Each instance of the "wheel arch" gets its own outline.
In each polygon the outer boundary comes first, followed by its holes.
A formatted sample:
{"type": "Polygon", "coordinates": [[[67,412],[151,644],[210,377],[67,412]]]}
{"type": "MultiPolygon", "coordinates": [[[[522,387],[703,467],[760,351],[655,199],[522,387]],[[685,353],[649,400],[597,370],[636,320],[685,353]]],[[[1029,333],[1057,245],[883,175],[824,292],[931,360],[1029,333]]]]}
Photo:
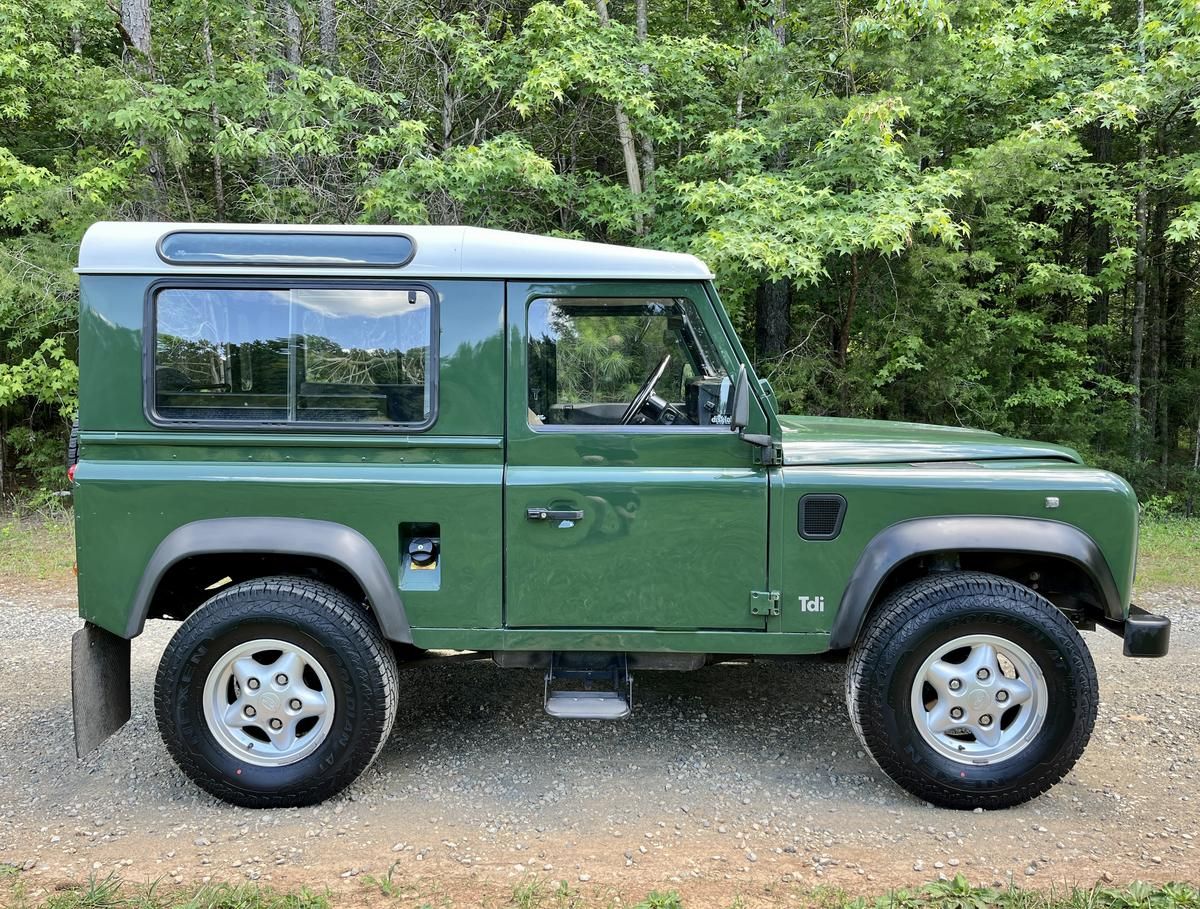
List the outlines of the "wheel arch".
{"type": "Polygon", "coordinates": [[[171,582],[191,565],[206,564],[256,565],[254,569],[244,567],[234,581],[287,572],[288,565],[303,565],[312,574],[366,600],[386,639],[412,644],[411,630],[400,594],[377,548],[360,532],[339,523],[315,519],[276,517],[231,517],[200,520],[182,525],[166,536],[154,551],[141,577],[123,636],[129,639],[140,634],[148,617],[163,613],[163,598],[174,590],[171,582]]]}
{"type": "MultiPolygon", "coordinates": [[[[866,545],[847,583],[831,630],[830,649],[848,649],[858,637],[869,613],[889,591],[914,576],[913,572],[928,557],[946,554],[966,559],[971,570],[992,571],[1019,581],[1010,566],[1056,565],[1082,589],[1108,619],[1122,620],[1125,607],[1108,564],[1096,542],[1077,526],[1044,519],[1001,516],[947,516],[906,520],[883,529],[866,545]]],[[[928,568],[920,568],[916,574],[928,573],[928,568]]]]}

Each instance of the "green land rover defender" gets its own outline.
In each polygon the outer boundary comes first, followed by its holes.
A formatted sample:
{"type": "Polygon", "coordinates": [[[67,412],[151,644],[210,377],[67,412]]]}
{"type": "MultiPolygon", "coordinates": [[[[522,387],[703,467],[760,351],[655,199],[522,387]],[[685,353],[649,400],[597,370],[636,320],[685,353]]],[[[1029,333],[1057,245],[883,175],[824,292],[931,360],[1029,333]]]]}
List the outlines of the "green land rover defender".
{"type": "Polygon", "coordinates": [[[344,788],[372,762],[391,732],[407,662],[466,653],[544,675],[545,711],[559,718],[619,719],[630,712],[637,671],[697,669],[713,662],[845,652],[848,713],[864,748],[890,778],[922,799],[953,808],[1006,807],[1043,793],[1071,768],[1088,742],[1099,704],[1095,665],[1078,631],[1101,625],[1123,636],[1126,656],[1164,656],[1170,622],[1131,606],[1138,512],[1131,486],[1062,447],[956,427],[783,415],[742,349],[705,265],[691,256],[463,227],[356,227],[96,223],[80,249],[80,413],[72,450],[80,616],[72,657],[76,742],[84,754],[130,717],[130,642],[152,617],[181,621],[159,665],[154,695],[160,732],[182,771],[215,796],[246,807],[317,803],[344,788]]]}

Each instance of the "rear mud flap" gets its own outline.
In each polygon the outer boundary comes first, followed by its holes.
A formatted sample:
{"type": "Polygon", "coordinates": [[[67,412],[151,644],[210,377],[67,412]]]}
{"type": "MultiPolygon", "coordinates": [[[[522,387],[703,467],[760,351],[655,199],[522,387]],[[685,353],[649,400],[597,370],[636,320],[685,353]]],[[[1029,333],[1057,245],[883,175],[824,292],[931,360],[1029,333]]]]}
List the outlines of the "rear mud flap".
{"type": "Polygon", "coordinates": [[[130,675],[131,642],[88,622],[72,636],[71,673],[75,740],[77,756],[82,758],[100,745],[123,725],[131,716],[130,675]]]}

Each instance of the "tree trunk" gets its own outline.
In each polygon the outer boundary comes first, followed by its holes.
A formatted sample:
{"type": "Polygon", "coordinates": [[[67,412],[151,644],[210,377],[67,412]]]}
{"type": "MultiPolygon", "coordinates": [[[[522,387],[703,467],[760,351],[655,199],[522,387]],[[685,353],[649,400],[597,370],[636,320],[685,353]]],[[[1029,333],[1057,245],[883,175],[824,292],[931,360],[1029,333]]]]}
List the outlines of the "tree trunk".
{"type": "Polygon", "coordinates": [[[450,65],[448,60],[443,60],[439,53],[438,64],[439,87],[441,96],[441,116],[442,134],[441,147],[443,151],[448,151],[452,145],[453,137],[453,125],[455,105],[455,99],[452,92],[451,83],[450,65]]]}
{"type": "MultiPolygon", "coordinates": [[[[790,281],[784,280],[764,280],[756,290],[755,337],[757,354],[760,359],[777,358],[789,349],[791,336],[791,326],[790,313],[792,301],[792,287],[790,281]]],[[[781,47],[786,43],[786,34],[780,18],[772,18],[771,27],[781,47]]],[[[782,169],[786,163],[786,149],[781,145],[775,154],[774,169],[782,169]]],[[[777,0],[777,11],[785,10],[785,0],[777,0]]],[[[739,109],[743,98],[739,92],[738,103],[739,109]]]]}
{"type": "Polygon", "coordinates": [[[1181,432],[1190,421],[1190,412],[1177,395],[1167,394],[1186,383],[1185,377],[1190,364],[1189,357],[1188,330],[1190,294],[1188,268],[1192,253],[1184,244],[1170,244],[1164,264],[1166,274],[1164,306],[1163,372],[1164,394],[1169,409],[1165,419],[1166,459],[1176,451],[1181,432]]]}
{"type": "Polygon", "coordinates": [[[860,285],[860,275],[857,254],[851,254],[849,262],[850,273],[847,288],[847,301],[837,339],[836,360],[839,371],[839,399],[842,416],[847,416],[849,411],[849,386],[846,373],[848,362],[848,352],[854,316],[856,311],[860,285]]]}
{"type": "MultiPolygon", "coordinates": [[[[4,408],[0,407],[0,507],[4,506],[5,478],[7,459],[7,449],[5,440],[7,432],[7,427],[6,414],[4,408]]],[[[1197,439],[1200,446],[1200,426],[1198,429],[1197,439]]]]}
{"type": "MultiPolygon", "coordinates": [[[[641,150],[641,163],[643,187],[647,192],[652,193],[654,188],[654,180],[656,165],[654,141],[650,136],[643,135],[640,140],[641,150]]],[[[648,13],[647,6],[648,0],[636,0],[636,25],[638,41],[641,45],[646,42],[648,34],[648,13]]],[[[650,69],[648,64],[642,64],[640,68],[644,76],[649,79],[650,69]]],[[[655,212],[655,206],[651,200],[647,210],[649,217],[653,219],[655,212]]]]}
{"type": "Polygon", "coordinates": [[[1158,432],[1160,408],[1164,398],[1162,386],[1162,351],[1164,340],[1165,271],[1162,263],[1165,255],[1163,233],[1167,225],[1166,208],[1161,200],[1156,199],[1149,221],[1148,253],[1149,277],[1147,284],[1146,315],[1147,336],[1145,344],[1144,395],[1144,412],[1148,418],[1146,437],[1152,452],[1155,444],[1162,445],[1164,440],[1158,432]]]}
{"type": "MultiPolygon", "coordinates": [[[[301,24],[299,16],[290,0],[265,0],[265,11],[275,29],[282,29],[277,34],[277,55],[292,66],[299,66],[301,59],[301,24]]],[[[300,168],[301,163],[293,161],[285,165],[285,156],[273,151],[262,160],[263,181],[272,191],[270,195],[274,199],[274,190],[288,184],[288,177],[285,168],[300,168]]],[[[293,78],[286,67],[274,66],[268,74],[268,87],[272,95],[283,91],[286,83],[293,78]]],[[[271,128],[270,115],[265,111],[266,117],[264,128],[271,128]]]]}
{"type": "MultiPolygon", "coordinates": [[[[619,143],[622,150],[629,189],[632,195],[639,198],[642,193],[642,182],[637,150],[628,117],[620,103],[614,105],[619,143]]],[[[611,24],[606,0],[595,0],[601,27],[607,28],[611,24]]],[[[635,231],[640,237],[644,232],[644,222],[640,212],[635,215],[635,231]]]]}
{"type": "Polygon", "coordinates": [[[777,357],[787,351],[790,338],[790,320],[791,290],[790,283],[785,280],[774,281],[766,280],[759,285],[756,294],[756,345],[758,357],[762,359],[777,357]]]}
{"type": "MultiPolygon", "coordinates": [[[[1141,457],[1142,412],[1143,392],[1142,384],[1143,364],[1144,329],[1147,293],[1147,234],[1148,206],[1146,189],[1143,185],[1138,189],[1135,210],[1136,223],[1134,308],[1131,332],[1130,383],[1133,388],[1133,407],[1131,431],[1132,454],[1136,459],[1141,457]]],[[[1139,154],[1139,160],[1144,164],[1146,157],[1144,149],[1139,154]]]]}
{"type": "MultiPolygon", "coordinates": [[[[1086,273],[1090,278],[1098,279],[1105,266],[1104,260],[1111,249],[1111,226],[1099,216],[1095,206],[1089,206],[1085,227],[1087,240],[1086,273]]],[[[1107,327],[1110,317],[1110,294],[1107,288],[1100,288],[1087,301],[1087,323],[1089,328],[1107,327]]],[[[1097,126],[1094,131],[1093,158],[1097,164],[1106,169],[1111,158],[1112,136],[1111,127],[1097,126]]],[[[1094,359],[1097,372],[1108,375],[1112,367],[1109,361],[1109,352],[1102,338],[1089,336],[1089,353],[1094,359]]]]}
{"type": "Polygon", "coordinates": [[[284,2],[283,7],[285,22],[285,41],[284,48],[286,60],[294,66],[299,66],[301,62],[301,37],[302,33],[300,16],[292,2],[284,2]]]}
{"type": "Polygon", "coordinates": [[[151,54],[151,25],[149,0],[122,0],[120,10],[121,26],[128,46],[139,55],[143,61],[149,61],[151,54]]]}
{"type": "MultiPolygon", "coordinates": [[[[1193,454],[1193,473],[1200,473],[1200,408],[1198,408],[1193,454]]],[[[1194,495],[1190,495],[1188,501],[1187,516],[1192,518],[1195,508],[1194,495]]]]}
{"type": "MultiPolygon", "coordinates": [[[[218,221],[223,221],[225,217],[223,168],[222,156],[217,148],[217,136],[220,130],[220,116],[218,107],[214,100],[210,105],[210,119],[213,130],[213,145],[212,154],[214,211],[218,221]]],[[[202,21],[202,39],[207,72],[210,83],[215,86],[216,74],[211,36],[211,25],[207,14],[202,21]]]]}
{"type": "Polygon", "coordinates": [[[1197,409],[1197,421],[1194,447],[1193,458],[1193,471],[1200,471],[1200,408],[1197,409]]]}
{"type": "Polygon", "coordinates": [[[323,64],[331,71],[336,71],[337,57],[337,25],[335,0],[318,0],[318,26],[320,47],[323,64]]]}
{"type": "MultiPolygon", "coordinates": [[[[1148,194],[1144,172],[1148,161],[1148,138],[1143,124],[1138,133],[1138,186],[1135,208],[1136,227],[1134,308],[1131,332],[1130,383],[1133,387],[1131,434],[1131,453],[1136,460],[1141,457],[1142,412],[1143,394],[1142,383],[1144,331],[1147,287],[1147,252],[1148,194]]],[[[1145,69],[1145,0],[1138,0],[1137,9],[1138,53],[1140,69],[1145,69]]]]}
{"type": "MultiPolygon", "coordinates": [[[[149,0],[121,0],[120,13],[120,32],[125,45],[125,60],[138,72],[147,77],[152,76],[154,72],[151,35],[151,18],[149,0]]],[[[148,161],[147,171],[150,178],[151,195],[143,203],[144,215],[150,218],[164,218],[167,213],[166,171],[159,149],[146,137],[142,136],[139,141],[146,153],[148,161]]]]}

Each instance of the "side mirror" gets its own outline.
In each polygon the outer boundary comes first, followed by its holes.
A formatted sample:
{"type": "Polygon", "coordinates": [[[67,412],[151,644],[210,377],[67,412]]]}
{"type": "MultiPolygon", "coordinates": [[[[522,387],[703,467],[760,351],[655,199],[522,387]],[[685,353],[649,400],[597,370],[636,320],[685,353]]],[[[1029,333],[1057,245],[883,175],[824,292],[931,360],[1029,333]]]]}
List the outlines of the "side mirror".
{"type": "Polygon", "coordinates": [[[736,432],[743,432],[749,424],[749,409],[750,397],[749,378],[746,368],[743,363],[739,368],[736,380],[731,404],[730,419],[730,430],[736,432]]]}

